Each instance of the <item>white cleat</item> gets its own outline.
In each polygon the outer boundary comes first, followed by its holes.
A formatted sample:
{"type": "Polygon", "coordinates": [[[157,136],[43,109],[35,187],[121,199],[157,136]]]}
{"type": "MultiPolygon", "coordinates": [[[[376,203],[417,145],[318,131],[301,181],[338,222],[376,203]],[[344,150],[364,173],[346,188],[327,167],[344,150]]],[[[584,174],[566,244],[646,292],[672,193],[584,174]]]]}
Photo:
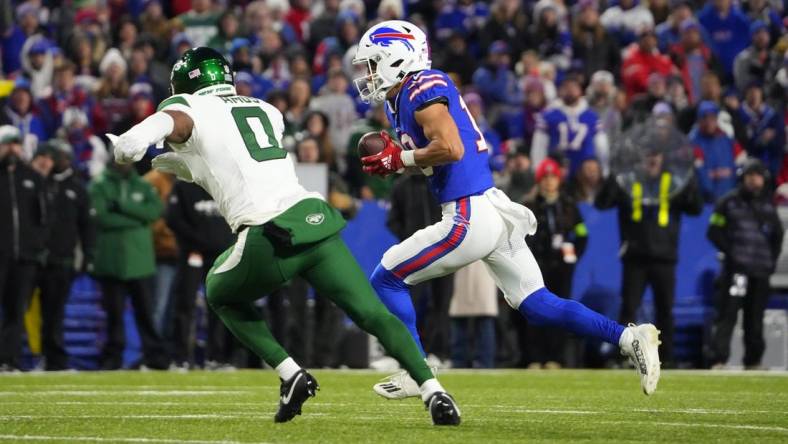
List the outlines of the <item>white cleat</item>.
{"type": "Polygon", "coordinates": [[[419,387],[415,380],[409,375],[407,371],[402,371],[385,378],[372,387],[375,393],[387,399],[404,399],[412,397],[420,397],[421,395],[419,387]]]}
{"type": "Polygon", "coordinates": [[[647,395],[653,394],[656,390],[660,375],[660,363],[658,351],[660,331],[652,324],[640,324],[642,325],[629,324],[622,338],[621,349],[621,353],[629,358],[640,376],[641,385],[643,392],[647,395]]]}

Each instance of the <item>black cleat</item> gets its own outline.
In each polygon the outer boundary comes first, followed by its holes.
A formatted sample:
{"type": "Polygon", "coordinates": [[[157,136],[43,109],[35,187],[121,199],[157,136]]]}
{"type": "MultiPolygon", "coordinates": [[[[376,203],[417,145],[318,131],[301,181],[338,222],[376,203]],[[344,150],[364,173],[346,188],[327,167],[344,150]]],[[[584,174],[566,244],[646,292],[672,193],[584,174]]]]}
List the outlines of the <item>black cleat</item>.
{"type": "Polygon", "coordinates": [[[301,408],[308,398],[315,396],[319,386],[315,378],[305,370],[302,369],[287,381],[282,381],[280,388],[280,397],[279,408],[274,418],[275,422],[280,423],[290,421],[297,415],[301,415],[301,408]]]}
{"type": "Polygon", "coordinates": [[[444,392],[435,392],[425,404],[431,415],[434,425],[459,425],[461,421],[459,409],[451,396],[444,392]]]}

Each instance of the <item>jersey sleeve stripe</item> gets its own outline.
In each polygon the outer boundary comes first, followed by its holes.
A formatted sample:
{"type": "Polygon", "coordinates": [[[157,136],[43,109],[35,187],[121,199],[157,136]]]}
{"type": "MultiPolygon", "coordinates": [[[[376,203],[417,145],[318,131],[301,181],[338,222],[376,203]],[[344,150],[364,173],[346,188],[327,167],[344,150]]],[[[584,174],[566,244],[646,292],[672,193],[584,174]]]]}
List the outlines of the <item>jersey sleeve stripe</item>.
{"type": "Polygon", "coordinates": [[[425,75],[414,78],[415,82],[410,85],[412,86],[417,85],[422,82],[427,80],[434,79],[439,79],[443,80],[444,76],[441,74],[427,74],[429,75],[425,75]]]}
{"type": "Polygon", "coordinates": [[[176,104],[180,104],[188,107],[190,106],[186,100],[186,99],[180,96],[173,96],[161,102],[157,108],[157,111],[161,111],[168,106],[176,104]]]}
{"type": "Polygon", "coordinates": [[[409,96],[409,101],[413,101],[416,96],[425,91],[429,88],[433,86],[443,86],[445,87],[449,85],[445,81],[441,80],[433,80],[426,83],[422,84],[416,89],[411,92],[409,96]]]}

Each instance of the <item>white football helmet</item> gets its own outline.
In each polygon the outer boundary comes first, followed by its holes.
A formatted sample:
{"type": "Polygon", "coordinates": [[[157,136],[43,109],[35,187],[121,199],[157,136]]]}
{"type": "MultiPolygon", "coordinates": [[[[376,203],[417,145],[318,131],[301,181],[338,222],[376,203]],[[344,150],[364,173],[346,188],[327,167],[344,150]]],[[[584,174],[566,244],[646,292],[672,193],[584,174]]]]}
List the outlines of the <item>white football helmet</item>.
{"type": "Polygon", "coordinates": [[[365,76],[354,79],[354,83],[360,94],[362,101],[382,103],[389,89],[403,79],[408,73],[429,69],[431,65],[429,49],[426,34],[414,24],[405,21],[392,20],[379,23],[368,30],[360,39],[353,64],[365,64],[367,71],[365,76]]]}

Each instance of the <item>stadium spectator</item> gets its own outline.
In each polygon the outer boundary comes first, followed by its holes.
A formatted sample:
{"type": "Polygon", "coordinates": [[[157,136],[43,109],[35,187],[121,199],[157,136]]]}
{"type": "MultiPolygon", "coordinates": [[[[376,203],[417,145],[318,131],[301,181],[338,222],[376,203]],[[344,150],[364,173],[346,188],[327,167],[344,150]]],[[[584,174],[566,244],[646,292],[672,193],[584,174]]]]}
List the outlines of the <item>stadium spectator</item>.
{"type": "MultiPolygon", "coordinates": [[[[186,370],[195,366],[194,355],[195,338],[194,334],[195,310],[198,292],[203,285],[208,272],[217,257],[235,241],[235,237],[219,211],[217,204],[204,189],[195,184],[181,181],[176,181],[168,198],[166,214],[166,223],[176,237],[179,250],[177,271],[173,289],[173,315],[172,324],[173,341],[172,360],[177,368],[186,370]]],[[[228,368],[231,359],[227,345],[230,340],[226,328],[210,309],[207,314],[208,318],[205,364],[206,369],[215,369],[228,368]]]]}
{"type": "Polygon", "coordinates": [[[603,168],[598,160],[593,158],[589,158],[582,163],[578,172],[571,180],[568,185],[568,193],[576,202],[581,203],[593,204],[603,182],[603,168]]]}
{"type": "Polygon", "coordinates": [[[288,105],[287,110],[284,114],[285,122],[285,136],[298,132],[303,126],[304,120],[309,110],[309,106],[311,99],[311,92],[309,82],[303,78],[295,78],[290,84],[288,88],[288,105]]]}
{"type": "Polygon", "coordinates": [[[449,315],[451,319],[450,339],[451,343],[451,368],[494,368],[496,347],[495,332],[495,319],[498,315],[498,290],[486,267],[483,262],[477,261],[461,269],[454,273],[453,292],[449,308],[449,315]]]}
{"type": "MultiPolygon", "coordinates": [[[[154,221],[151,227],[153,238],[156,267],[156,272],[152,287],[153,299],[153,310],[152,317],[155,328],[164,341],[169,343],[172,339],[172,322],[174,306],[172,302],[173,285],[175,277],[179,250],[174,233],[168,226],[163,215],[154,221]]],[[[175,175],[154,169],[150,169],[143,177],[155,190],[161,201],[163,207],[165,208],[175,182],[175,175]]]]}
{"type": "Polygon", "coordinates": [[[510,150],[507,158],[506,167],[503,172],[495,177],[496,187],[504,191],[507,196],[513,201],[520,203],[525,202],[534,191],[535,180],[531,166],[532,164],[528,154],[527,145],[521,144],[514,144],[514,149],[510,150]]]}
{"type": "Polygon", "coordinates": [[[635,95],[632,99],[624,117],[623,126],[624,131],[634,125],[645,123],[651,117],[654,106],[658,103],[666,103],[667,86],[666,77],[659,73],[654,73],[648,76],[647,88],[646,92],[635,95]]]}
{"type": "Polygon", "coordinates": [[[531,47],[528,37],[528,29],[529,19],[522,2],[517,0],[495,0],[491,6],[490,18],[483,27],[479,35],[481,54],[490,53],[493,42],[504,41],[507,49],[511,50],[510,54],[519,54],[527,48],[531,47]]]}
{"type": "Polygon", "coordinates": [[[635,95],[646,91],[649,77],[653,74],[659,74],[666,77],[675,70],[669,57],[661,53],[657,47],[656,35],[651,27],[640,31],[637,41],[626,48],[623,53],[621,73],[621,78],[628,101],[635,95]]]}
{"type": "Polygon", "coordinates": [[[129,82],[126,77],[127,71],[127,62],[116,48],[110,48],[102,58],[99,68],[101,74],[95,93],[98,102],[106,118],[106,127],[97,126],[94,121],[94,130],[101,133],[113,128],[126,118],[129,113],[129,82]]]}
{"type": "Polygon", "coordinates": [[[580,66],[586,79],[590,79],[595,72],[602,70],[619,73],[621,58],[621,51],[615,37],[611,36],[600,23],[597,6],[595,0],[585,0],[578,3],[577,7],[578,11],[575,16],[572,29],[572,47],[573,65],[580,66]]]}
{"type": "Polygon", "coordinates": [[[309,46],[315,49],[322,40],[328,37],[335,37],[338,29],[338,21],[340,0],[324,0],[318,7],[322,6],[322,11],[315,17],[309,21],[309,46]]]}
{"type": "Polygon", "coordinates": [[[608,142],[608,150],[597,147],[596,154],[598,162],[604,173],[608,172],[610,159],[609,147],[614,146],[621,134],[623,122],[621,109],[623,109],[623,94],[616,88],[614,76],[609,71],[599,71],[594,73],[586,90],[586,97],[591,108],[597,113],[599,120],[599,130],[606,135],[608,142]]]}
{"type": "Polygon", "coordinates": [[[46,189],[43,178],[22,160],[22,136],[17,128],[4,124],[0,129],[0,179],[4,185],[0,189],[0,308],[0,358],[0,372],[21,369],[23,317],[34,288],[36,269],[43,257],[47,233],[48,219],[46,189]]]}
{"type": "Polygon", "coordinates": [[[74,155],[73,165],[78,175],[86,181],[90,179],[95,179],[105,170],[109,155],[104,141],[94,134],[87,117],[81,109],[74,107],[65,108],[62,116],[63,126],[57,131],[57,137],[68,142],[72,147],[74,155]]]}
{"type": "Polygon", "coordinates": [[[146,2],[139,18],[140,24],[140,30],[142,34],[150,36],[158,46],[156,51],[158,55],[164,55],[167,48],[166,44],[161,42],[168,42],[172,34],[173,24],[164,14],[161,0],[151,0],[146,2]]]}
{"type": "Polygon", "coordinates": [[[43,121],[35,112],[33,106],[33,98],[30,89],[30,83],[22,77],[15,81],[14,87],[0,115],[0,125],[11,125],[17,128],[20,132],[23,144],[22,159],[26,161],[30,160],[36,149],[38,143],[45,141],[47,137],[43,121]]]}
{"type": "Polygon", "coordinates": [[[763,326],[765,309],[771,292],[769,279],[774,270],[782,249],[783,227],[768,190],[769,171],[758,159],[747,160],[741,172],[742,180],[736,189],[718,201],[712,214],[706,236],[723,255],[723,265],[717,284],[716,317],[713,330],[711,368],[722,368],[729,359],[731,338],[739,310],[743,308],[744,343],[745,347],[743,362],[746,369],[758,369],[765,349],[763,326]]]}
{"type": "Polygon", "coordinates": [[[664,369],[674,366],[673,345],[674,321],[672,312],[675,294],[676,272],[676,263],[678,259],[678,239],[682,214],[697,215],[703,210],[703,200],[696,184],[692,179],[674,195],[668,195],[674,181],[680,181],[664,166],[664,152],[649,150],[645,155],[645,177],[632,184],[633,190],[660,190],[652,193],[637,193],[626,190],[618,183],[616,175],[610,174],[596,197],[594,204],[599,209],[617,208],[623,270],[621,287],[622,303],[619,321],[623,323],[635,322],[636,313],[647,285],[653,290],[656,315],[655,324],[661,331],[660,359],[664,369]],[[666,182],[668,186],[659,185],[666,182]]]}
{"type": "Polygon", "coordinates": [[[114,47],[118,49],[123,57],[127,60],[131,58],[131,53],[138,38],[139,30],[135,21],[127,17],[123,17],[120,21],[115,29],[114,47]]]}
{"type": "Polygon", "coordinates": [[[435,67],[444,71],[450,74],[455,74],[460,78],[458,84],[463,86],[468,85],[472,82],[472,78],[477,61],[470,52],[466,39],[461,33],[453,33],[447,40],[445,47],[434,54],[435,58],[433,62],[435,67]]]}
{"type": "Polygon", "coordinates": [[[444,2],[435,20],[434,26],[436,39],[440,41],[445,41],[454,36],[461,36],[470,40],[474,40],[480,30],[487,21],[490,14],[489,6],[484,2],[471,0],[454,0],[444,2]]]}
{"type": "MultiPolygon", "coordinates": [[[[776,41],[784,34],[785,26],[778,10],[775,4],[771,4],[768,0],[749,0],[742,3],[742,8],[751,23],[758,21],[763,22],[767,26],[772,41],[776,41]]],[[[784,13],[785,6],[783,4],[782,8],[784,13]]]]}
{"type": "Polygon", "coordinates": [[[536,123],[539,115],[545,108],[548,102],[545,96],[544,82],[539,78],[535,76],[528,76],[523,81],[523,88],[525,99],[523,106],[513,112],[507,112],[502,114],[498,119],[495,126],[497,131],[504,140],[510,140],[514,139],[519,141],[530,147],[536,128],[536,123]]]}
{"type": "Polygon", "coordinates": [[[35,100],[45,97],[51,93],[51,87],[55,62],[55,58],[54,53],[61,50],[53,46],[53,43],[41,35],[34,35],[27,39],[22,49],[21,59],[24,73],[24,77],[30,81],[30,90],[35,100]]]}
{"type": "Polygon", "coordinates": [[[719,107],[710,100],[699,103],[697,115],[698,120],[697,125],[689,134],[690,141],[696,146],[696,167],[700,188],[705,200],[710,203],[716,201],[735,187],[736,179],[735,173],[737,157],[742,154],[742,149],[734,139],[720,130],[718,120],[719,107]]]}
{"type": "Polygon", "coordinates": [[[75,66],[71,61],[66,61],[54,69],[52,90],[50,95],[38,101],[37,106],[48,137],[53,137],[63,124],[63,114],[68,107],[79,107],[87,116],[93,115],[94,111],[93,99],[89,92],[76,85],[75,78],[75,66]]]}
{"type": "Polygon", "coordinates": [[[669,54],[673,63],[678,68],[690,104],[696,104],[700,99],[701,78],[709,70],[719,71],[716,60],[710,50],[702,40],[699,24],[693,19],[688,19],[680,24],[680,40],[669,47],[669,54]]]}
{"type": "Polygon", "coordinates": [[[685,20],[692,19],[693,15],[690,0],[680,0],[673,4],[670,14],[664,22],[658,24],[655,28],[658,41],[658,46],[661,52],[666,53],[672,46],[680,41],[681,35],[681,25],[685,20]]]}
{"type": "Polygon", "coordinates": [[[129,72],[128,77],[132,85],[135,84],[150,84],[153,89],[152,96],[157,102],[169,96],[169,71],[167,67],[155,59],[155,53],[153,47],[147,41],[143,41],[136,44],[129,58],[129,72]]]}
{"type": "Polygon", "coordinates": [[[490,47],[487,62],[476,70],[473,75],[473,84],[486,103],[491,109],[493,115],[507,109],[507,105],[514,107],[522,103],[522,94],[519,90],[517,80],[513,72],[510,68],[511,61],[509,53],[509,45],[503,41],[496,41],[490,47]]]}
{"type": "MultiPolygon", "coordinates": [[[[339,156],[344,156],[351,129],[358,117],[355,107],[355,102],[348,93],[349,82],[346,76],[340,68],[336,68],[328,73],[328,82],[310,103],[310,108],[320,111],[329,117],[327,130],[333,146],[339,156]]],[[[328,163],[333,164],[333,153],[331,159],[323,159],[328,163]]]]}
{"type": "MultiPolygon", "coordinates": [[[[579,209],[572,198],[560,188],[563,175],[559,163],[548,157],[539,164],[536,170],[537,195],[531,200],[526,202],[526,206],[533,211],[540,229],[526,240],[540,267],[546,287],[562,298],[572,298],[572,284],[575,265],[584,252],[588,237],[588,232],[579,209]]],[[[527,325],[527,342],[521,343],[521,347],[525,348],[531,364],[528,368],[538,368],[555,369],[567,365],[567,333],[557,329],[527,325]]]]}
{"type": "MultiPolygon", "coordinates": [[[[409,237],[417,231],[435,223],[441,219],[441,207],[430,190],[426,176],[418,174],[416,175],[403,176],[396,180],[391,191],[391,207],[387,217],[386,226],[400,241],[409,237]]],[[[418,328],[421,335],[424,351],[429,354],[433,354],[442,359],[449,357],[449,336],[450,326],[448,310],[452,294],[453,276],[445,276],[411,287],[411,296],[417,311],[418,328]]]]}
{"type": "Polygon", "coordinates": [[[570,33],[564,28],[560,27],[559,19],[557,9],[555,5],[551,3],[541,9],[536,17],[535,23],[531,26],[529,34],[529,40],[535,44],[535,49],[541,60],[552,63],[560,73],[569,69],[572,58],[572,39],[570,33]]]}
{"type": "Polygon", "coordinates": [[[46,242],[46,265],[40,269],[38,281],[40,292],[42,325],[41,334],[45,370],[63,370],[69,368],[64,342],[63,328],[66,303],[76,271],[91,272],[93,265],[94,229],[90,211],[91,206],[87,191],[81,177],[76,174],[72,167],[73,152],[67,143],[57,140],[52,140],[39,146],[38,153],[52,158],[51,173],[47,175],[47,190],[50,202],[50,212],[53,216],[46,242]],[[77,264],[75,252],[78,245],[81,253],[81,262],[77,264]]]}
{"type": "Polygon", "coordinates": [[[22,68],[21,59],[22,49],[27,39],[39,31],[38,7],[31,3],[26,2],[18,5],[15,12],[16,16],[16,21],[12,28],[8,30],[2,38],[2,63],[3,73],[10,75],[16,73],[22,68]]]}
{"type": "Polygon", "coordinates": [[[678,125],[682,132],[689,133],[697,123],[697,115],[700,101],[708,101],[716,104],[720,107],[718,117],[718,125],[723,132],[730,137],[734,137],[734,121],[732,117],[737,112],[733,109],[724,104],[722,86],[719,75],[712,71],[708,71],[701,77],[700,88],[700,99],[696,104],[687,106],[679,110],[677,118],[678,125]]]}
{"type": "Polygon", "coordinates": [[[767,74],[775,62],[776,55],[770,50],[770,36],[769,31],[765,23],[761,21],[756,21],[750,24],[750,32],[752,44],[736,56],[733,66],[733,74],[736,88],[743,93],[747,87],[755,82],[764,82],[767,78],[767,74]]]}
{"type": "Polygon", "coordinates": [[[295,36],[298,42],[303,42],[304,39],[308,31],[310,16],[310,0],[292,0],[290,3],[290,8],[283,17],[285,22],[294,30],[295,36]]]}
{"type": "Polygon", "coordinates": [[[139,177],[132,165],[110,162],[107,169],[90,186],[89,191],[96,228],[96,243],[93,274],[100,283],[103,306],[106,313],[107,339],[102,351],[100,365],[103,370],[115,370],[123,367],[123,353],[125,346],[125,335],[123,318],[127,291],[131,297],[137,329],[142,343],[143,354],[142,365],[157,369],[168,368],[161,338],[152,323],[152,303],[148,280],[155,274],[155,259],[150,224],[158,218],[162,210],[161,202],[152,186],[139,177]]]}
{"type": "Polygon", "coordinates": [[[218,27],[219,13],[214,7],[213,0],[192,0],[190,10],[177,16],[176,19],[177,26],[188,36],[189,40],[193,42],[193,46],[205,46],[211,38],[215,37],[218,33],[218,27]]]}
{"type": "Polygon", "coordinates": [[[588,105],[583,96],[582,84],[579,77],[572,75],[567,75],[563,80],[560,86],[559,93],[560,99],[540,114],[531,147],[531,155],[533,162],[537,165],[548,156],[562,156],[568,164],[567,174],[571,176],[575,173],[583,161],[596,156],[597,149],[607,146],[605,134],[598,131],[598,116],[588,105]]]}
{"type": "Polygon", "coordinates": [[[772,177],[776,177],[783,162],[786,141],[784,113],[766,104],[762,87],[756,83],[752,83],[745,90],[745,101],[739,109],[739,118],[746,132],[742,142],[748,155],[761,160],[772,177]]]}
{"type": "Polygon", "coordinates": [[[319,153],[316,162],[328,165],[330,169],[336,171],[337,167],[335,161],[335,153],[333,141],[330,137],[330,120],[327,114],[321,111],[309,111],[304,120],[303,130],[296,135],[296,140],[300,141],[306,138],[313,138],[317,141],[319,153]]]}
{"type": "Polygon", "coordinates": [[[497,133],[489,124],[484,113],[484,104],[481,96],[473,92],[469,92],[462,96],[464,102],[469,113],[474,120],[483,138],[482,142],[488,151],[490,158],[490,166],[493,171],[499,171],[504,167],[506,154],[503,150],[501,139],[497,133]]]}
{"type": "Polygon", "coordinates": [[[655,24],[651,11],[637,0],[622,0],[606,9],[600,18],[601,24],[613,35],[617,38],[620,47],[625,47],[631,43],[646,30],[652,30],[655,24]]]}
{"type": "Polygon", "coordinates": [[[218,21],[219,25],[217,34],[208,41],[207,46],[216,49],[226,56],[230,55],[230,51],[233,45],[233,40],[241,36],[240,22],[238,18],[232,10],[223,12],[218,21]]]}
{"type": "Polygon", "coordinates": [[[738,7],[734,5],[732,0],[713,0],[708,2],[702,10],[697,13],[698,20],[703,27],[708,38],[711,50],[720,62],[725,76],[726,82],[731,79],[735,57],[748,46],[750,33],[749,31],[750,25],[747,18],[738,7]]]}

